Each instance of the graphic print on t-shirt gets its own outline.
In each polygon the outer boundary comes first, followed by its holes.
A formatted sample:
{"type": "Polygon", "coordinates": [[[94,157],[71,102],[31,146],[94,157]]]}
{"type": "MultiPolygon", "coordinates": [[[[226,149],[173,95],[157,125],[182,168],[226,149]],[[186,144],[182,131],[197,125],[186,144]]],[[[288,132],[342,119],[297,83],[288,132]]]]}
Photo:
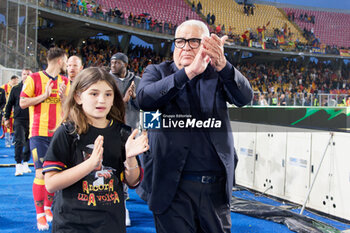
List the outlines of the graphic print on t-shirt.
{"type": "MultiPolygon", "coordinates": [[[[104,166],[102,161],[102,164],[91,172],[91,173],[84,178],[82,184],[82,189],[83,193],[78,193],[78,200],[85,202],[90,206],[90,205],[94,206],[99,205],[109,205],[119,203],[120,201],[117,191],[115,188],[119,181],[118,177],[114,173],[115,169],[111,167],[104,166]]],[[[95,144],[90,144],[85,146],[84,150],[82,152],[84,161],[90,158],[95,144]]]]}

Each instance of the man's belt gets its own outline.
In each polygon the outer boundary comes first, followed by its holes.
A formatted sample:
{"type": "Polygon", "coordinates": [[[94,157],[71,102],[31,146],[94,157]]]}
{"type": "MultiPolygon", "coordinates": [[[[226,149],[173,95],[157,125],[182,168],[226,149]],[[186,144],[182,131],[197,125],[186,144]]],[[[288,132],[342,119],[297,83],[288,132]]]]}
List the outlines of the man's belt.
{"type": "Polygon", "coordinates": [[[203,184],[211,184],[216,183],[223,180],[224,176],[220,176],[210,175],[212,176],[204,175],[199,175],[187,174],[183,174],[182,177],[183,180],[185,180],[202,183],[203,184]]]}

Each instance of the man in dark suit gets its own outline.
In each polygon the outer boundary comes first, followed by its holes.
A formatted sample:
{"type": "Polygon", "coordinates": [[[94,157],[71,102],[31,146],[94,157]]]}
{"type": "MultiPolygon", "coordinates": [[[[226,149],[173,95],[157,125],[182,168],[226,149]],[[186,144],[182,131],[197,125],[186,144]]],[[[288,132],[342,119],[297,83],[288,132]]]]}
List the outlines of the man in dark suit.
{"type": "Polygon", "coordinates": [[[30,160],[30,156],[29,139],[28,140],[29,132],[29,112],[28,108],[22,110],[19,105],[20,98],[20,94],[23,86],[23,83],[26,79],[28,75],[32,74],[32,72],[28,67],[22,70],[21,79],[22,77],[22,81],[17,85],[12,88],[5,108],[5,112],[4,116],[5,120],[4,125],[8,128],[10,128],[10,118],[13,109],[14,127],[15,155],[16,167],[15,176],[23,175],[23,173],[30,173],[31,171],[28,165],[28,161],[30,160]]]}
{"type": "Polygon", "coordinates": [[[237,161],[227,108],[226,102],[232,103],[239,107],[243,106],[252,100],[252,90],[247,79],[226,60],[223,47],[227,36],[220,38],[215,35],[210,35],[207,26],[202,22],[195,20],[189,20],[181,24],[177,29],[175,35],[175,48],[172,62],[164,62],[158,65],[151,65],[146,68],[137,91],[137,99],[140,107],[145,111],[160,111],[153,115],[156,119],[161,112],[161,129],[149,129],[149,138],[150,152],[143,154],[143,160],[145,172],[141,187],[143,192],[141,196],[147,200],[149,207],[153,212],[157,232],[177,232],[181,233],[190,232],[230,232],[231,225],[230,212],[230,202],[234,180],[234,172],[237,161]]]}

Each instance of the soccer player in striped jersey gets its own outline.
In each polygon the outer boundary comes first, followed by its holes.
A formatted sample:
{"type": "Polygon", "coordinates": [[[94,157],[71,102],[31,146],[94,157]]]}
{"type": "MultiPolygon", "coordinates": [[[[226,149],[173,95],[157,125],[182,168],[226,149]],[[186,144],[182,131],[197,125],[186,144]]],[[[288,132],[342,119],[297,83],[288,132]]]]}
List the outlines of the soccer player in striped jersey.
{"type": "MultiPolygon", "coordinates": [[[[12,87],[16,86],[17,85],[19,80],[18,76],[14,75],[10,78],[9,82],[1,86],[0,88],[4,89],[6,94],[6,101],[8,101],[9,96],[12,89],[12,87]]],[[[11,114],[9,120],[10,124],[9,127],[5,127],[4,122],[2,122],[3,134],[0,138],[1,138],[6,135],[5,134],[5,133],[9,133],[8,135],[9,137],[12,133],[13,135],[13,125],[14,121],[13,116],[13,111],[11,111],[11,114]]],[[[9,138],[8,140],[10,140],[9,138]]]]}
{"type": "Polygon", "coordinates": [[[45,187],[44,178],[42,171],[43,160],[54,132],[60,121],[61,116],[61,107],[69,88],[70,83],[68,79],[60,74],[66,72],[68,58],[66,53],[63,49],[57,48],[51,48],[48,52],[47,58],[48,66],[46,70],[31,74],[25,81],[20,97],[20,106],[22,109],[29,107],[30,132],[29,136],[30,147],[36,171],[33,187],[33,194],[37,216],[37,226],[39,230],[45,230],[49,229],[48,222],[51,222],[53,217],[51,209],[54,193],[48,193],[45,187]]]}
{"type": "Polygon", "coordinates": [[[18,76],[14,75],[10,78],[9,82],[1,86],[0,88],[3,88],[4,89],[6,94],[6,98],[8,98],[12,88],[13,87],[17,85],[19,80],[18,76]]]}

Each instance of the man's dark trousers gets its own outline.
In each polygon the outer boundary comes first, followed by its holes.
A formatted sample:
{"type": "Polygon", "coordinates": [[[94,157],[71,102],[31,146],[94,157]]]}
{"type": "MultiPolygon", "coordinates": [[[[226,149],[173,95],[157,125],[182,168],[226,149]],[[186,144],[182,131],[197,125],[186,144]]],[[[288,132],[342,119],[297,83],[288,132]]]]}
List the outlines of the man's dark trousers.
{"type": "Polygon", "coordinates": [[[29,132],[29,121],[25,120],[21,120],[15,119],[14,122],[14,130],[15,150],[15,159],[17,163],[21,163],[22,161],[27,162],[29,161],[30,157],[29,138],[28,140],[29,132]],[[24,152],[23,150],[24,147],[24,152]]]}
{"type": "Polygon", "coordinates": [[[214,183],[204,183],[182,179],[181,180],[176,195],[169,208],[163,214],[154,214],[155,225],[157,233],[214,233],[212,232],[219,233],[230,232],[231,226],[230,206],[227,203],[225,192],[225,178],[223,178],[214,183]]]}

